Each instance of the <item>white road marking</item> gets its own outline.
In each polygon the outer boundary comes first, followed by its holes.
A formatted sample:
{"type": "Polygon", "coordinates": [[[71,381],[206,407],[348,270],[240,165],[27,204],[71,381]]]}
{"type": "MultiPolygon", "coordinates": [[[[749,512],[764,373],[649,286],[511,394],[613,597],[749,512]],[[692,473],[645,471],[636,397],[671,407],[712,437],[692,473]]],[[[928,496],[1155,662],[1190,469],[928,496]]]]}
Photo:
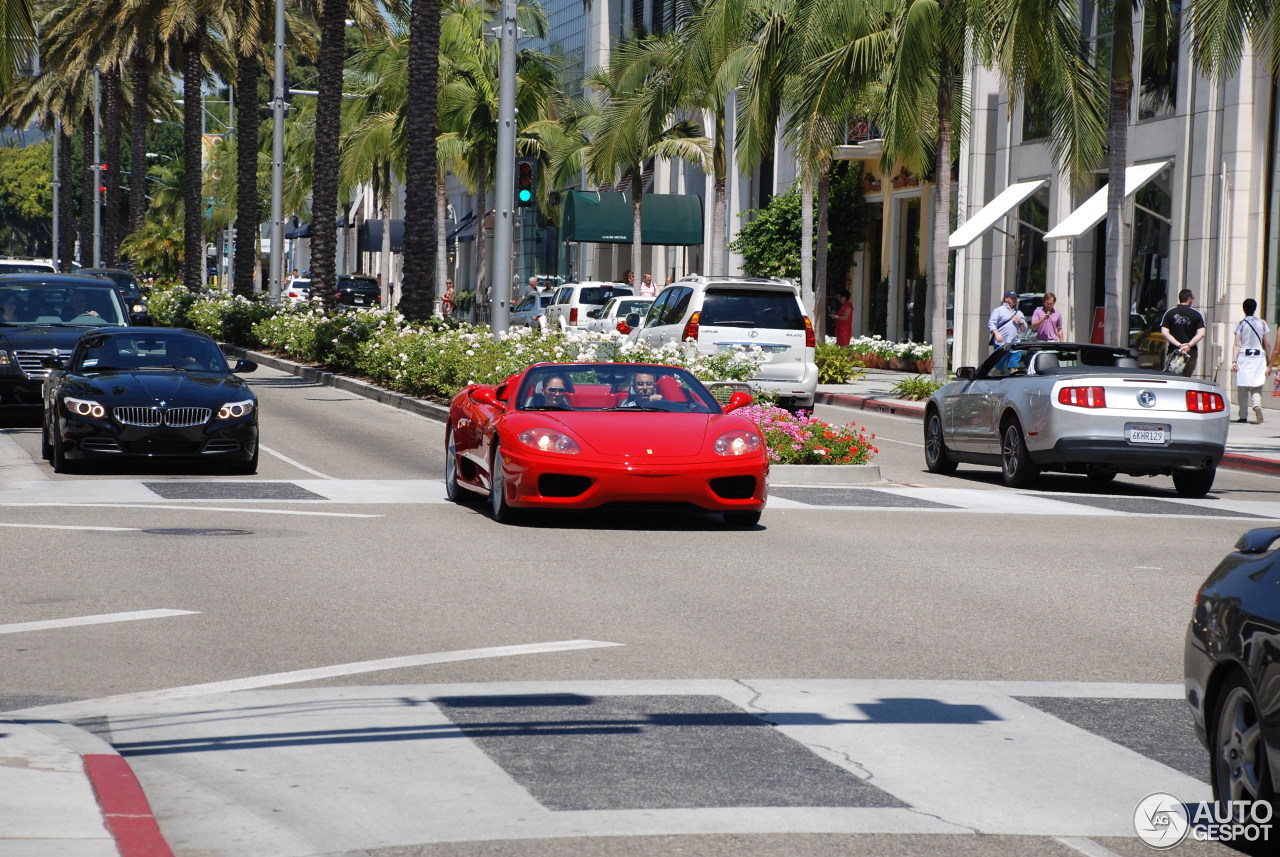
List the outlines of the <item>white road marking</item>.
{"type": "Polygon", "coordinates": [[[147,610],[95,615],[0,625],[0,634],[19,633],[51,629],[134,621],[183,615],[197,615],[200,611],[168,609],[147,610]]]}
{"type": "MultiPolygon", "coordinates": [[[[121,527],[96,526],[53,525],[45,524],[10,523],[0,523],[0,527],[17,528],[27,528],[69,530],[100,531],[116,531],[120,532],[137,531],[139,528],[121,527]]],[[[6,504],[9,505],[18,505],[16,504],[6,504]]]]}
{"type": "Polygon", "coordinates": [[[264,445],[259,444],[259,449],[297,468],[323,479],[328,480],[334,478],[311,468],[275,450],[264,445]]]}
{"type": "MultiPolygon", "coordinates": [[[[197,701],[142,696],[89,701],[82,713],[110,717],[113,740],[128,755],[175,841],[204,843],[210,857],[255,853],[314,853],[299,832],[323,828],[327,851],[356,853],[395,843],[431,843],[563,837],[771,833],[825,833],[1007,835],[1048,837],[1086,857],[1113,857],[1094,837],[1133,837],[1133,808],[1144,795],[1163,790],[1191,802],[1210,798],[1208,784],[1021,701],[1023,696],[1174,700],[1182,697],[1181,684],[945,680],[747,679],[527,681],[269,689],[203,696],[197,701]],[[450,719],[439,697],[531,697],[570,694],[586,700],[630,696],[717,696],[758,717],[812,753],[905,803],[906,807],[731,807],[636,809],[620,794],[617,805],[584,811],[548,808],[450,719]],[[268,799],[274,815],[260,812],[268,799]]],[[[595,788],[592,781],[565,769],[566,787],[595,788]]],[[[47,706],[10,714],[52,717],[62,706],[47,706]]],[[[522,724],[497,721],[510,730],[522,724]]]]}
{"type": "MultiPolygon", "coordinates": [[[[125,509],[153,509],[222,512],[234,512],[251,514],[341,517],[346,518],[377,518],[385,516],[377,514],[324,512],[320,511],[267,509],[259,508],[242,508],[222,506],[192,506],[165,504],[60,503],[40,503],[26,504],[0,503],[0,506],[100,508],[125,509]]],[[[138,528],[82,527],[64,527],[68,529],[136,529],[138,528]]]]}
{"type": "Polygon", "coordinates": [[[314,668],[151,691],[45,706],[27,711],[39,711],[46,716],[62,719],[91,715],[106,706],[182,698],[218,693],[241,691],[395,669],[480,659],[620,646],[625,644],[590,640],[568,640],[543,643],[524,644],[397,657],[314,668]]]}
{"type": "Polygon", "coordinates": [[[1088,857],[1121,857],[1118,854],[1086,837],[1061,837],[1054,837],[1055,841],[1088,857]]]}

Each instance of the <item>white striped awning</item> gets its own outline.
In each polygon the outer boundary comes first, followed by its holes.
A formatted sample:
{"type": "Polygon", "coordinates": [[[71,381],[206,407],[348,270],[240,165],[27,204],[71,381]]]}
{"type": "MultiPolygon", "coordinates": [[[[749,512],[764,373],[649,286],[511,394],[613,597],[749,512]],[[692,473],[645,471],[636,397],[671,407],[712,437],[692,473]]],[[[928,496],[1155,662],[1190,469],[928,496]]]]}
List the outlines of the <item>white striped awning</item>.
{"type": "Polygon", "coordinates": [[[967,246],[979,238],[994,226],[997,222],[1048,182],[1044,179],[1012,184],[980,210],[961,225],[950,236],[948,244],[950,249],[959,249],[967,246]]]}
{"type": "MultiPolygon", "coordinates": [[[[1108,186],[1105,185],[1045,235],[1045,240],[1055,240],[1079,237],[1093,228],[1106,217],[1108,186]]],[[[1125,169],[1125,194],[1128,199],[1163,170],[1171,162],[1168,160],[1132,166],[1125,169]]]]}

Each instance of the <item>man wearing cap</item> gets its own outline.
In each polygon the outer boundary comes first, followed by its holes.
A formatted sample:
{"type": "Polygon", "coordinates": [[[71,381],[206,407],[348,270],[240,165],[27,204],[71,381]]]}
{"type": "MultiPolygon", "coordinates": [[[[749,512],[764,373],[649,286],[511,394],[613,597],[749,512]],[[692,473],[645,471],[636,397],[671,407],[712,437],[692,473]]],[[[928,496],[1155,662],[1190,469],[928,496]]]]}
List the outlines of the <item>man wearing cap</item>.
{"type": "Polygon", "coordinates": [[[990,344],[993,350],[1008,346],[1017,342],[1020,332],[1027,329],[1027,321],[1017,307],[1018,293],[1011,290],[1005,292],[1003,301],[991,311],[987,327],[991,333],[990,344]]]}

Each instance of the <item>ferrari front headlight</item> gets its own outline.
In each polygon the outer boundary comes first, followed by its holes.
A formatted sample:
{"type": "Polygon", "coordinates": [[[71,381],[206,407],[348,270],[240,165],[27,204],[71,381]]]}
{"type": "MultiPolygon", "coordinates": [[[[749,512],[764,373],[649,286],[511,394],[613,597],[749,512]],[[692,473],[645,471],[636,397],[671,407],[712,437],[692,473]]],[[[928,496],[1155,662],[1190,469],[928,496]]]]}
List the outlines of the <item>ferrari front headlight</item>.
{"type": "Polygon", "coordinates": [[[67,396],[63,401],[65,407],[70,414],[76,416],[100,419],[105,416],[105,409],[99,402],[75,398],[67,396]]]}
{"type": "Polygon", "coordinates": [[[246,417],[252,414],[256,403],[252,400],[245,400],[224,404],[218,412],[217,419],[221,420],[238,419],[246,417]]]}
{"type": "Polygon", "coordinates": [[[716,453],[723,456],[734,456],[758,453],[763,445],[761,438],[753,432],[744,430],[725,433],[716,440],[714,447],[716,453]]]}
{"type": "Polygon", "coordinates": [[[550,452],[572,454],[579,454],[581,450],[577,443],[572,438],[560,431],[549,428],[534,428],[523,431],[518,435],[518,439],[522,444],[542,452],[550,452]]]}

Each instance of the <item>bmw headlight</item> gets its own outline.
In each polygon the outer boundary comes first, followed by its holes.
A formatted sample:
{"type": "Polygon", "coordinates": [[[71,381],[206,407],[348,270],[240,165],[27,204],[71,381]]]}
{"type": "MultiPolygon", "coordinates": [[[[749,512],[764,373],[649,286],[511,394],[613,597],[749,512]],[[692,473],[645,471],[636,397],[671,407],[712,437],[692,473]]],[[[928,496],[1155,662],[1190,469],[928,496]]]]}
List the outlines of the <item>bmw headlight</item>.
{"type": "Polygon", "coordinates": [[[63,399],[64,406],[71,415],[83,417],[91,417],[99,419],[105,417],[105,409],[99,402],[75,398],[67,396],[63,399]]]}
{"type": "Polygon", "coordinates": [[[562,432],[548,428],[536,428],[522,431],[518,436],[518,440],[523,444],[539,451],[572,454],[579,454],[581,450],[577,443],[570,437],[562,432]]]}
{"type": "Polygon", "coordinates": [[[763,443],[760,437],[752,431],[741,430],[726,433],[720,436],[714,444],[714,449],[717,454],[725,456],[734,456],[758,453],[763,448],[763,443]]]}
{"type": "Polygon", "coordinates": [[[246,417],[252,414],[256,403],[252,400],[244,400],[225,404],[218,410],[217,419],[222,420],[238,419],[246,417]]]}

